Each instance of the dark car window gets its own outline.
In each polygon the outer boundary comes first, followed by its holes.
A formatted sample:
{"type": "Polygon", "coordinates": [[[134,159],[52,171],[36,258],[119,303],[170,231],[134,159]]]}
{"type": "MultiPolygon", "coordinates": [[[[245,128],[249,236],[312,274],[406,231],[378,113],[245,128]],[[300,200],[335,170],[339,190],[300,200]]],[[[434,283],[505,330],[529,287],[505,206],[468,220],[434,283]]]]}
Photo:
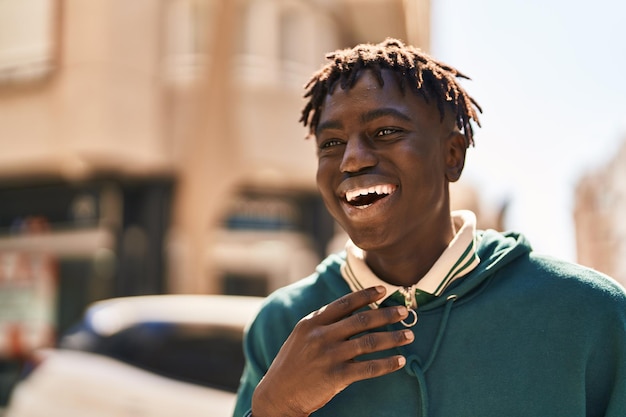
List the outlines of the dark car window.
{"type": "Polygon", "coordinates": [[[90,351],[112,357],[138,367],[170,378],[229,391],[236,392],[243,369],[244,361],[241,330],[232,328],[200,325],[161,323],[140,323],[107,337],[95,336],[92,332],[89,343],[81,347],[75,345],[71,347],[90,351]]]}

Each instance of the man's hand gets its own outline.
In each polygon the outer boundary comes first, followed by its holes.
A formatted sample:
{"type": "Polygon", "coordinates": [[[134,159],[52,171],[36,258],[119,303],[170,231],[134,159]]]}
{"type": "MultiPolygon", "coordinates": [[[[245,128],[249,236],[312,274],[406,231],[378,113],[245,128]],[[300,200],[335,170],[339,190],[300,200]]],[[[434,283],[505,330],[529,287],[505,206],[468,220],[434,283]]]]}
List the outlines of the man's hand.
{"type": "Polygon", "coordinates": [[[374,287],[346,295],[303,318],[295,327],[254,392],[252,400],[253,417],[294,417],[307,416],[322,407],[341,391],[354,382],[387,374],[402,368],[406,361],[402,355],[395,355],[385,358],[361,361],[355,360],[358,356],[412,343],[414,336],[410,329],[390,332],[375,332],[353,337],[366,331],[397,322],[407,317],[407,307],[401,306],[354,312],[383,297],[386,290],[382,287],[374,287]]]}

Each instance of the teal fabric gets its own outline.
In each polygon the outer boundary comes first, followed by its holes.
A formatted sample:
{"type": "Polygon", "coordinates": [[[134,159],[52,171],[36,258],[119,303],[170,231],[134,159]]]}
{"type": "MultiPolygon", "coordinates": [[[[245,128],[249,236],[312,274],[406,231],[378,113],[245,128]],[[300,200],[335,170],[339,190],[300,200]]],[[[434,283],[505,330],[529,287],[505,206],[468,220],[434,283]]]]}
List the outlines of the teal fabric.
{"type": "MultiPolygon", "coordinates": [[[[626,292],[614,280],[588,268],[535,254],[524,236],[515,233],[480,232],[479,256],[482,261],[474,271],[455,282],[439,297],[418,307],[419,321],[414,327],[415,341],[399,350],[408,358],[404,369],[382,377],[354,383],[312,416],[459,417],[570,417],[587,416],[626,417],[626,292]]],[[[339,267],[346,259],[341,253],[323,260],[313,275],[277,291],[268,297],[262,310],[247,331],[244,343],[247,360],[240,387],[234,416],[243,417],[249,410],[253,391],[294,326],[305,315],[349,292],[349,288],[341,277],[339,267]]]]}

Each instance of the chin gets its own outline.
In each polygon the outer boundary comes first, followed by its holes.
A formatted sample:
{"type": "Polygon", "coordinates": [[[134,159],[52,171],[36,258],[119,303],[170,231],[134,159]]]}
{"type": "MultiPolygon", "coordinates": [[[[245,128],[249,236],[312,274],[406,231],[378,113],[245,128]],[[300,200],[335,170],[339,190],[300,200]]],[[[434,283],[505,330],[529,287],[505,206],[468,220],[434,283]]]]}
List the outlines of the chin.
{"type": "Polygon", "coordinates": [[[349,237],[356,246],[365,251],[372,251],[376,250],[381,249],[388,245],[387,238],[380,231],[376,230],[372,230],[364,231],[360,230],[359,232],[351,231],[348,232],[349,237]]]}

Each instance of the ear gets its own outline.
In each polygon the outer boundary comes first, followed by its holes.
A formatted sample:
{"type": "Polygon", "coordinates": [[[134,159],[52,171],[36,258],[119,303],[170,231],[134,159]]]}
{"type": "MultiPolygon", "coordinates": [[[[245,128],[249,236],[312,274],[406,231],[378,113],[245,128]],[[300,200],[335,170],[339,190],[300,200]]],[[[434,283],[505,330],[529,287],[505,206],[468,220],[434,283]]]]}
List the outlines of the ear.
{"type": "Polygon", "coordinates": [[[445,141],[445,147],[446,177],[449,182],[455,182],[459,180],[464,167],[467,147],[465,135],[455,129],[448,137],[445,141]]]}

